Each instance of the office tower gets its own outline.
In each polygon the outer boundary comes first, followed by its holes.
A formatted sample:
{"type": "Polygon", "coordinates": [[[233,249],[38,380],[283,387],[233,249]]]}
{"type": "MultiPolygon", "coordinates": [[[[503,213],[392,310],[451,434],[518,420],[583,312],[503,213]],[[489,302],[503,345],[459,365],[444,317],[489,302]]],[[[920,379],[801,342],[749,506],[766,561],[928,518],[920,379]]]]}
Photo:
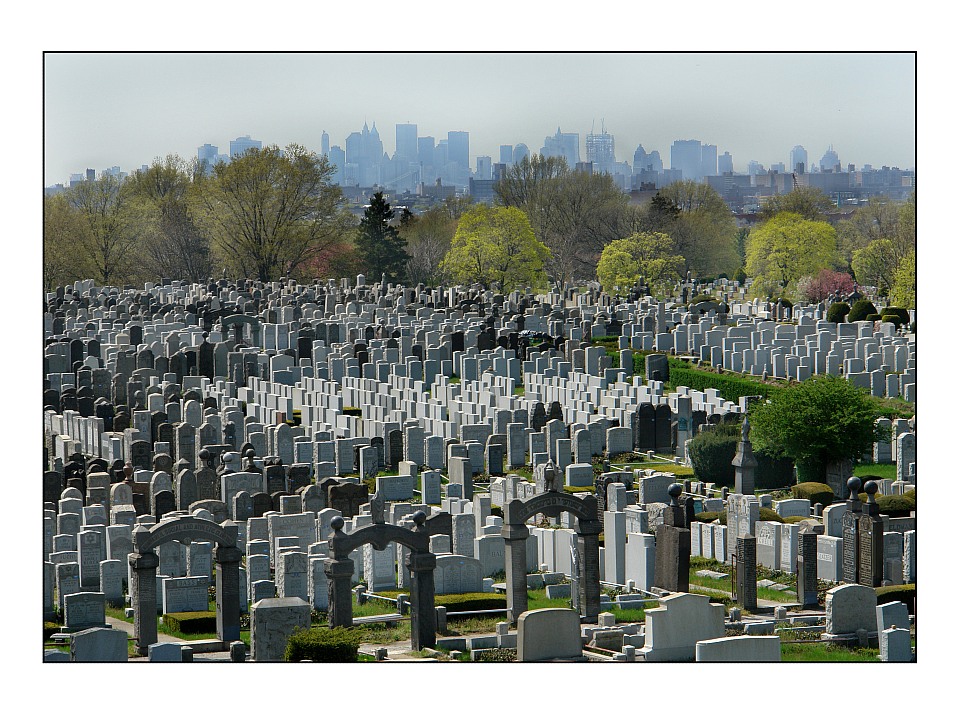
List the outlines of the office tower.
{"type": "Polygon", "coordinates": [[[476,178],[480,180],[491,180],[492,176],[492,158],[488,156],[478,156],[476,160],[476,178]]]}
{"type": "Polygon", "coordinates": [[[449,131],[447,141],[447,158],[449,162],[456,163],[460,170],[469,169],[469,133],[464,131],[449,131]]]}
{"type": "Polygon", "coordinates": [[[262,142],[258,140],[252,140],[250,135],[245,135],[230,142],[230,155],[231,159],[235,158],[250,149],[262,149],[262,142]]]}
{"type": "Polygon", "coordinates": [[[785,166],[782,161],[771,165],[769,169],[778,173],[785,173],[785,166]]]}
{"type": "Polygon", "coordinates": [[[513,155],[514,147],[511,145],[500,145],[499,151],[500,153],[500,163],[509,167],[513,162],[513,155]]]}
{"type": "Polygon", "coordinates": [[[96,174],[95,169],[87,168],[85,174],[86,172],[86,180],[91,182],[96,180],[96,174]]]}
{"type": "Polygon", "coordinates": [[[642,172],[653,172],[658,173],[663,171],[663,163],[658,151],[654,151],[647,153],[641,144],[634,153],[633,166],[633,170],[634,174],[639,174],[642,172]]]}
{"type": "Polygon", "coordinates": [[[675,140],[671,147],[671,168],[680,171],[683,180],[698,180],[702,174],[702,149],[700,140],[675,140]]]}
{"type": "Polygon", "coordinates": [[[613,135],[604,130],[599,134],[591,133],[586,136],[586,153],[587,161],[593,163],[593,169],[595,173],[613,173],[615,160],[614,139],[613,135]]]}
{"type": "Polygon", "coordinates": [[[435,147],[435,139],[431,136],[426,136],[424,137],[419,137],[417,141],[418,153],[418,159],[421,164],[425,166],[432,166],[435,147]]]}
{"type": "Polygon", "coordinates": [[[580,161],[579,146],[579,133],[562,133],[559,126],[555,135],[545,137],[544,145],[540,152],[543,157],[559,157],[564,158],[568,167],[572,168],[580,161]]]}
{"type": "Polygon", "coordinates": [[[515,146],[513,150],[512,163],[515,164],[519,164],[525,157],[529,159],[530,153],[529,149],[524,143],[520,143],[515,146]]]}
{"type": "Polygon", "coordinates": [[[218,147],[208,143],[198,148],[198,160],[202,171],[207,174],[211,173],[214,165],[218,162],[218,147]]]}
{"type": "Polygon", "coordinates": [[[344,170],[346,163],[346,155],[343,149],[339,145],[335,145],[329,148],[327,156],[331,165],[335,167],[335,173],[332,180],[339,185],[346,185],[344,182],[344,170]]]}
{"type": "Polygon", "coordinates": [[[807,152],[804,147],[800,145],[795,145],[790,153],[790,161],[789,163],[791,172],[803,173],[805,169],[809,166],[807,152]],[[804,168],[797,168],[801,163],[804,168]]]}
{"type": "Polygon", "coordinates": [[[418,147],[417,124],[396,124],[396,156],[403,161],[416,161],[418,156],[418,147]]]}
{"type": "Polygon", "coordinates": [[[324,130],[321,136],[321,154],[325,156],[329,155],[330,147],[330,138],[328,133],[324,130]]]}
{"type": "Polygon", "coordinates": [[[748,161],[748,174],[752,176],[760,174],[765,172],[763,165],[758,162],[754,160],[748,161]]]}
{"type": "Polygon", "coordinates": [[[717,167],[718,175],[733,174],[733,163],[732,156],[729,152],[725,152],[717,158],[717,167]]]}
{"type": "Polygon", "coordinates": [[[717,175],[718,167],[717,145],[703,144],[701,147],[701,162],[700,177],[717,175]]]}
{"type": "Polygon", "coordinates": [[[820,166],[821,172],[839,172],[840,166],[840,161],[837,152],[834,151],[832,144],[831,144],[826,151],[820,161],[820,166]]]}

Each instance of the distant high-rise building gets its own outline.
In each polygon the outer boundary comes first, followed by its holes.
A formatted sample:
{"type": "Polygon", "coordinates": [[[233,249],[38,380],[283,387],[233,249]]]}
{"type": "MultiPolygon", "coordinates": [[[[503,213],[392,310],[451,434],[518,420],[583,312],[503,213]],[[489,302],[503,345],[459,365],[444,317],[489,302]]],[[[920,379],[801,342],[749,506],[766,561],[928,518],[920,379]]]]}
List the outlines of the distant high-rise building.
{"type": "Polygon", "coordinates": [[[837,153],[831,144],[820,160],[820,168],[822,172],[839,172],[840,168],[840,161],[837,153]]]}
{"type": "Polygon", "coordinates": [[[480,180],[492,180],[492,158],[488,156],[478,156],[476,160],[476,178],[480,180]]]}
{"type": "Polygon", "coordinates": [[[729,152],[725,152],[717,158],[717,171],[720,176],[733,173],[733,163],[732,156],[729,152]]]}
{"type": "Polygon", "coordinates": [[[662,160],[658,151],[654,151],[647,153],[641,143],[638,147],[634,154],[633,169],[634,174],[639,174],[642,172],[662,172],[663,168],[662,160]]]}
{"type": "Polygon", "coordinates": [[[613,173],[615,161],[615,147],[614,136],[602,130],[600,134],[591,133],[586,136],[586,155],[587,161],[593,163],[593,172],[598,173],[613,173]]]}
{"type": "Polygon", "coordinates": [[[435,139],[431,136],[425,136],[423,137],[418,137],[417,143],[418,153],[418,159],[421,164],[425,166],[432,166],[435,147],[435,139]]]}
{"type": "Polygon", "coordinates": [[[683,180],[698,180],[702,174],[702,149],[700,140],[675,140],[671,147],[671,168],[680,170],[683,180]]]}
{"type": "Polygon", "coordinates": [[[250,149],[262,149],[262,141],[251,139],[250,135],[245,135],[230,142],[230,155],[231,159],[235,158],[250,149]]]}
{"type": "Polygon", "coordinates": [[[778,162],[771,165],[769,169],[778,173],[786,173],[785,166],[782,162],[778,162]]]}
{"type": "Polygon", "coordinates": [[[404,161],[416,161],[418,156],[418,147],[417,124],[396,124],[396,156],[404,161]]]}
{"type": "Polygon", "coordinates": [[[760,174],[765,172],[764,166],[755,160],[748,161],[748,174],[752,176],[760,174]]]}
{"type": "Polygon", "coordinates": [[[855,173],[856,171],[855,164],[851,163],[849,163],[847,168],[847,172],[850,173],[855,173]]]}
{"type": "Polygon", "coordinates": [[[558,125],[556,135],[545,137],[544,145],[540,152],[543,157],[560,157],[564,158],[568,167],[572,168],[580,161],[579,144],[579,133],[562,133],[558,125]]]}
{"type": "Polygon", "coordinates": [[[335,172],[332,180],[339,185],[346,185],[344,170],[346,163],[346,156],[344,150],[338,145],[334,145],[328,149],[327,156],[330,164],[335,167],[335,172]]]}
{"type": "Polygon", "coordinates": [[[700,177],[717,175],[718,171],[718,150],[716,145],[704,144],[701,147],[701,164],[700,177]]]}
{"type": "Polygon", "coordinates": [[[202,171],[208,174],[212,172],[214,165],[218,162],[219,148],[208,143],[198,148],[198,160],[202,171]]]}
{"type": "Polygon", "coordinates": [[[523,159],[525,157],[529,159],[530,153],[529,149],[524,143],[520,143],[515,146],[513,150],[512,163],[515,164],[519,164],[523,159]]]}
{"type": "Polygon", "coordinates": [[[330,138],[328,133],[324,130],[321,136],[321,154],[326,157],[330,151],[330,138]]]}
{"type": "Polygon", "coordinates": [[[511,145],[500,145],[499,151],[500,155],[500,163],[509,166],[513,163],[513,155],[514,147],[511,145]]]}
{"type": "Polygon", "coordinates": [[[791,151],[789,163],[791,172],[803,173],[808,165],[808,154],[805,148],[800,145],[795,145],[791,151]],[[803,165],[804,169],[798,169],[799,164],[803,165]]]}
{"type": "Polygon", "coordinates": [[[447,139],[448,153],[448,160],[457,163],[461,166],[465,167],[469,167],[469,133],[464,131],[449,131],[447,139]]]}
{"type": "Polygon", "coordinates": [[[86,176],[86,180],[91,182],[96,180],[96,174],[95,169],[87,168],[85,172],[86,176]]]}

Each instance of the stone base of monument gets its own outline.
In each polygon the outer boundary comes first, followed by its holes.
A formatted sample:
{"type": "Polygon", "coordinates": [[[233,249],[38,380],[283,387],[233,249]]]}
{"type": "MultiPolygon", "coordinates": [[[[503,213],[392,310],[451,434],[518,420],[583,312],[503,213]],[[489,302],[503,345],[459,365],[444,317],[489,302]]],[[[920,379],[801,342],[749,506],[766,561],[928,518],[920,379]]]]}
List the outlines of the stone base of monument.
{"type": "Polygon", "coordinates": [[[820,635],[820,640],[826,643],[855,647],[866,648],[879,648],[879,635],[877,631],[868,632],[862,629],[861,632],[845,634],[832,634],[824,633],[820,635]]]}

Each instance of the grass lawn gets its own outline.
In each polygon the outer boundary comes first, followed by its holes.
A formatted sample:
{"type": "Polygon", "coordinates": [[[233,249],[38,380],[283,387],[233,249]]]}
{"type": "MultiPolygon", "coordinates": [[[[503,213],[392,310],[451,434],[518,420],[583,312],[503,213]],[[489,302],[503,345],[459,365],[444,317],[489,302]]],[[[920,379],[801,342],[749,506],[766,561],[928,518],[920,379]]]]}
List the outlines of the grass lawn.
{"type": "Polygon", "coordinates": [[[801,644],[797,643],[783,643],[781,647],[781,656],[783,662],[878,662],[879,649],[873,648],[862,649],[858,648],[854,649],[822,643],[801,644]]]}
{"type": "Polygon", "coordinates": [[[889,464],[861,464],[855,465],[853,474],[858,477],[862,477],[866,475],[873,476],[881,476],[885,479],[895,481],[896,479],[896,463],[889,464]]]}

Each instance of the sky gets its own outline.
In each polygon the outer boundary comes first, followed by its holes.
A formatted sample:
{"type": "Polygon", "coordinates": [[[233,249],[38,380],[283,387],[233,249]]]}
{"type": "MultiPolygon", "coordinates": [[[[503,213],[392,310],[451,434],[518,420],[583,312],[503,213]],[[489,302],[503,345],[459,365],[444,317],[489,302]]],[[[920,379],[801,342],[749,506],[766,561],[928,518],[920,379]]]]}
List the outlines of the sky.
{"type": "Polygon", "coordinates": [[[436,53],[50,53],[44,55],[44,186],[67,181],[70,174],[118,166],[128,172],[172,152],[191,159],[202,144],[211,143],[227,154],[230,140],[247,134],[268,144],[298,143],[319,152],[324,129],[333,145],[345,146],[345,136],[375,122],[388,155],[394,153],[396,123],[417,123],[419,135],[445,139],[448,131],[469,131],[472,169],[481,154],[498,161],[500,144],[525,143],[535,153],[556,130],[580,133],[581,157],[586,160],[585,135],[604,129],[614,136],[617,160],[631,162],[637,146],[659,151],[665,167],[670,167],[670,146],[676,139],[699,139],[733,155],[735,171],[746,172],[748,161],[789,164],[789,150],[800,143],[814,164],[832,144],[845,168],[847,164],[913,168],[916,164],[916,64],[913,52],[803,53],[436,53]]]}

